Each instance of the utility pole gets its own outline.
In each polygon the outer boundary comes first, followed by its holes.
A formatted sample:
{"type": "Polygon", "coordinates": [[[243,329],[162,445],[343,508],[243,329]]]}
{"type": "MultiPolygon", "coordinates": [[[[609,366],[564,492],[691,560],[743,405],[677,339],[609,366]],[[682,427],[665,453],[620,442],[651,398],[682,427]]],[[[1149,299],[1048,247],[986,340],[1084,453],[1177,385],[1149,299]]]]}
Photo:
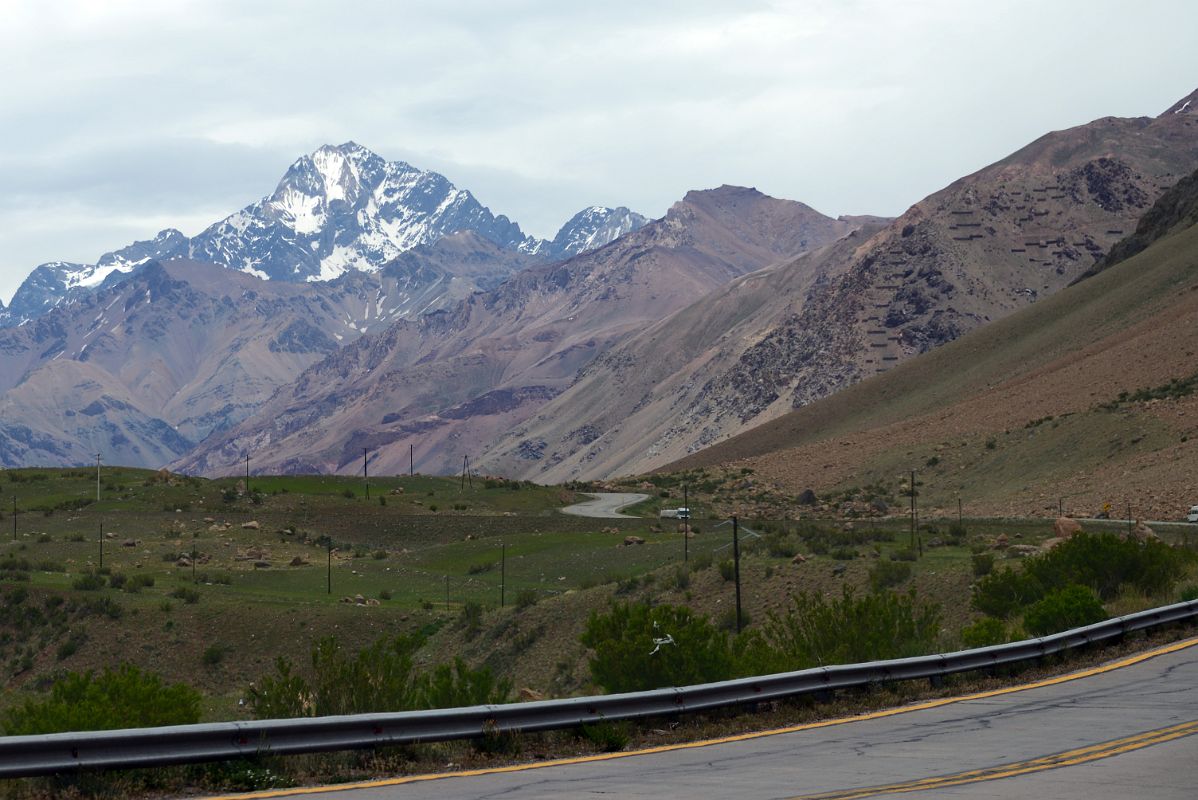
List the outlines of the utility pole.
{"type": "Polygon", "coordinates": [[[1132,509],[1130,500],[1127,500],[1127,507],[1128,530],[1129,538],[1133,532],[1132,509]]]}
{"type": "Polygon", "coordinates": [[[96,459],[96,502],[99,503],[100,499],[100,478],[101,454],[97,452],[96,459]]]}
{"type": "Polygon", "coordinates": [[[13,532],[13,541],[15,542],[17,539],[17,499],[14,495],[13,502],[12,522],[13,532]]]}
{"type": "Polygon", "coordinates": [[[410,476],[414,476],[414,444],[410,444],[410,476]]]}
{"type": "Polygon", "coordinates": [[[330,537],[327,541],[327,593],[331,595],[331,563],[332,541],[330,537]]]}
{"type": "Polygon", "coordinates": [[[690,514],[688,496],[688,486],[684,484],[684,508],[686,508],[684,519],[684,563],[688,562],[689,534],[689,520],[690,514]]]}
{"type": "Polygon", "coordinates": [[[963,525],[962,506],[962,501],[959,495],[958,498],[958,520],[959,526],[963,525]]]}
{"type": "Polygon", "coordinates": [[[246,494],[248,497],[251,493],[250,486],[250,457],[247,451],[246,458],[246,477],[245,481],[246,485],[246,494]]]}
{"type": "Polygon", "coordinates": [[[1060,497],[1058,503],[1058,516],[1059,518],[1064,516],[1063,509],[1063,497],[1060,497]]]}
{"type": "Polygon", "coordinates": [[[448,611],[450,603],[450,595],[449,582],[450,580],[448,574],[445,577],[445,596],[446,610],[448,611]]]}
{"type": "Polygon", "coordinates": [[[193,544],[191,561],[193,584],[197,584],[196,573],[196,563],[198,555],[196,539],[197,535],[194,531],[193,534],[193,544]]]}
{"type": "Polygon", "coordinates": [[[364,468],[365,496],[366,500],[370,498],[369,491],[368,468],[368,449],[364,448],[363,468],[364,468]]]}
{"type": "Polygon", "coordinates": [[[99,524],[99,569],[103,570],[104,541],[103,528],[102,520],[99,524]]]}
{"type": "Polygon", "coordinates": [[[505,607],[506,570],[506,543],[501,543],[501,608],[505,607]]]}
{"type": "Polygon", "coordinates": [[[739,550],[738,521],[736,516],[732,516],[733,528],[733,540],[734,570],[736,597],[736,630],[739,635],[742,629],[741,590],[740,572],[739,563],[740,559],[739,550]]]}

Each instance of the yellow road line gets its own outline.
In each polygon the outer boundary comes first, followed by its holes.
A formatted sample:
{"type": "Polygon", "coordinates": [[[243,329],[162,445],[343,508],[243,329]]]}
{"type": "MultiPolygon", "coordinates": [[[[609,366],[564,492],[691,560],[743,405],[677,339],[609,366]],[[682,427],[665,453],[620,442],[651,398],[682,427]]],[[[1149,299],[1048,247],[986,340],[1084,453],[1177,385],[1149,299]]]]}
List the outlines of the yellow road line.
{"type": "Polygon", "coordinates": [[[1198,720],[1172,726],[1044,757],[982,769],[900,783],[793,797],[788,800],[857,800],[876,796],[942,788],[1005,778],[1099,760],[1198,733],[1198,720]]]}
{"type": "Polygon", "coordinates": [[[564,766],[663,753],[737,742],[882,718],[941,707],[956,703],[982,699],[1061,684],[1109,672],[1144,662],[1152,658],[1180,651],[1198,645],[1198,637],[1168,645],[1101,666],[1021,685],[954,697],[937,699],[909,705],[846,717],[819,721],[781,728],[684,743],[658,746],[638,750],[607,753],[506,766],[438,773],[432,773],[333,785],[268,790],[250,793],[209,797],[204,800],[253,800],[392,786],[457,777],[469,777],[517,772],[559,766],[564,766]]]}

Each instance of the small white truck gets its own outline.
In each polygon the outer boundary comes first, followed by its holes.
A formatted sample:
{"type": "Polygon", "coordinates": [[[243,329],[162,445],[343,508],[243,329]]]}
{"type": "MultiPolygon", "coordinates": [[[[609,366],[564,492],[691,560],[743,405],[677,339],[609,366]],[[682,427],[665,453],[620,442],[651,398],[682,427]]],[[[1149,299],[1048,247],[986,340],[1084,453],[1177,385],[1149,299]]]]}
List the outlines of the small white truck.
{"type": "Polygon", "coordinates": [[[678,507],[680,508],[668,509],[661,509],[659,513],[659,518],[668,519],[681,519],[685,520],[690,518],[690,509],[687,507],[678,507]]]}
{"type": "Polygon", "coordinates": [[[1188,522],[1193,523],[1198,523],[1198,505],[1196,505],[1191,507],[1188,514],[1186,518],[1188,522]]]}

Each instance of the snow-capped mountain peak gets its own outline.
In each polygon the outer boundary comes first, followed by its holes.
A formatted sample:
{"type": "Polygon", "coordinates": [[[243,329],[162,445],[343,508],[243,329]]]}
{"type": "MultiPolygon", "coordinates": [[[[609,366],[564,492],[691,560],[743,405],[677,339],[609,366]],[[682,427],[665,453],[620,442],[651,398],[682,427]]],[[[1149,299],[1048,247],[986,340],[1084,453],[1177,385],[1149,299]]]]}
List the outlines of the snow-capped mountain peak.
{"type": "Polygon", "coordinates": [[[351,269],[372,271],[413,247],[432,243],[443,236],[462,230],[472,230],[502,247],[535,252],[541,242],[523,234],[518,225],[482,206],[468,191],[459,189],[443,176],[400,161],[389,162],[353,141],[338,146],[325,145],[293,162],[273,194],[205,230],[193,240],[192,255],[197,259],[218,263],[269,278],[287,280],[329,280],[351,269]]]}
{"type": "Polygon", "coordinates": [[[560,229],[548,247],[548,251],[557,258],[575,255],[604,245],[645,225],[649,219],[622,206],[614,209],[601,206],[592,206],[579,211],[560,229]]]}

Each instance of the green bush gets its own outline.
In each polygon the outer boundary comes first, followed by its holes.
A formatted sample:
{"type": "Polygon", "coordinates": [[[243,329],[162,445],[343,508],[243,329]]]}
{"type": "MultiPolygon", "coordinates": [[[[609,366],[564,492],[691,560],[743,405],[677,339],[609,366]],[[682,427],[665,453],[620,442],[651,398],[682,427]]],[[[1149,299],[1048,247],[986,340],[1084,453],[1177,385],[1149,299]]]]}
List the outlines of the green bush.
{"type": "Polygon", "coordinates": [[[892,561],[905,562],[914,562],[918,560],[918,554],[916,550],[912,548],[906,548],[902,550],[893,552],[890,557],[892,561]]]}
{"type": "Polygon", "coordinates": [[[1024,572],[1019,572],[1008,566],[996,572],[993,572],[975,585],[972,597],[972,606],[983,613],[1001,619],[1006,619],[1025,606],[1038,600],[1044,595],[1044,588],[1035,576],[1024,572]]]}
{"type": "Polygon", "coordinates": [[[213,643],[204,650],[201,657],[201,662],[206,666],[213,667],[217,665],[222,661],[227,650],[226,646],[219,643],[213,643]]]}
{"type": "Polygon", "coordinates": [[[526,609],[538,603],[539,597],[538,593],[535,589],[527,588],[518,591],[516,595],[516,610],[521,611],[526,609]]]}
{"type": "Polygon", "coordinates": [[[735,575],[735,562],[731,559],[726,559],[719,562],[718,567],[719,572],[724,581],[730,581],[734,579],[735,575]]]}
{"type": "Polygon", "coordinates": [[[89,572],[76,578],[72,583],[72,588],[82,591],[97,591],[103,588],[105,584],[105,580],[100,574],[89,572]]]}
{"type": "Polygon", "coordinates": [[[619,752],[626,748],[630,740],[630,736],[627,723],[614,723],[606,721],[602,721],[597,723],[584,725],[579,729],[580,736],[602,752],[619,752]]]}
{"type": "Polygon", "coordinates": [[[1029,607],[1024,616],[1024,627],[1031,635],[1042,636],[1098,622],[1107,619],[1107,615],[1097,595],[1089,588],[1077,585],[1069,585],[1048,594],[1042,599],[1029,607]]]}
{"type": "Polygon", "coordinates": [[[201,596],[197,590],[187,587],[178,587],[170,592],[168,596],[181,600],[187,604],[197,604],[201,596]]]}
{"type": "Polygon", "coordinates": [[[970,625],[965,626],[961,632],[962,645],[967,648],[975,648],[991,646],[1005,643],[1007,639],[1005,622],[994,617],[984,617],[970,625]]]}
{"type": "Polygon", "coordinates": [[[424,708],[447,708],[504,703],[509,699],[512,687],[510,681],[496,679],[487,667],[471,670],[461,658],[456,658],[453,665],[439,665],[417,682],[417,691],[420,697],[420,706],[424,708]]]}
{"type": "Polygon", "coordinates": [[[707,569],[711,567],[713,563],[713,559],[711,553],[703,553],[690,558],[689,567],[692,572],[699,572],[707,569]]]}
{"type": "Polygon", "coordinates": [[[1116,596],[1126,585],[1145,595],[1164,596],[1171,592],[1195,557],[1190,551],[1172,548],[1159,541],[1137,542],[1109,534],[1094,535],[1079,533],[1048,552],[1025,559],[1022,573],[1008,567],[985,577],[974,587],[973,606],[986,614],[1006,619],[1017,611],[1043,599],[1048,592],[1071,585],[1085,586],[1095,592],[1102,601],[1116,596]]]}
{"type": "Polygon", "coordinates": [[[826,600],[816,593],[792,595],[790,608],[783,615],[772,611],[758,636],[749,637],[742,645],[742,672],[760,674],[827,665],[906,657],[935,652],[939,642],[940,612],[937,605],[917,603],[913,592],[901,594],[887,591],[857,596],[851,588],[844,586],[840,599],[826,600]]]}
{"type": "Polygon", "coordinates": [[[674,587],[679,591],[684,591],[690,586],[690,571],[684,566],[679,565],[674,571],[672,578],[674,587]]]}
{"type": "Polygon", "coordinates": [[[1186,587],[1181,591],[1180,596],[1181,601],[1190,602],[1188,601],[1198,600],[1198,584],[1193,584],[1186,587]]]}
{"type": "Polygon", "coordinates": [[[987,552],[973,554],[971,558],[973,576],[984,577],[990,574],[993,570],[995,558],[992,553],[987,552]]]}
{"type": "Polygon", "coordinates": [[[312,652],[312,681],[300,675],[289,661],[283,658],[277,659],[274,674],[265,676],[249,689],[249,703],[256,718],[280,718],[410,710],[501,703],[510,699],[511,683],[495,678],[488,668],[471,669],[459,658],[451,665],[434,666],[430,672],[421,675],[414,667],[414,654],[425,641],[419,636],[401,636],[390,640],[382,639],[355,653],[348,652],[331,637],[317,641],[312,652]]]}
{"type": "Polygon", "coordinates": [[[731,677],[733,664],[727,635],[714,627],[706,617],[696,615],[688,608],[669,605],[652,607],[644,603],[616,603],[605,613],[592,612],[580,641],[595,652],[590,661],[592,681],[608,692],[625,692],[721,680],[731,677]]]}
{"type": "Polygon", "coordinates": [[[467,601],[462,607],[458,615],[457,623],[467,639],[472,639],[481,631],[483,611],[481,604],[475,601],[467,601]]]}
{"type": "Polygon", "coordinates": [[[871,588],[875,591],[891,588],[903,583],[911,577],[912,571],[911,565],[905,562],[878,560],[869,571],[869,577],[871,588]]]}
{"type": "Polygon", "coordinates": [[[120,729],[194,723],[199,721],[201,704],[200,693],[185,684],[166,685],[157,674],[141,671],[135,666],[124,664],[114,669],[107,669],[97,677],[93,672],[67,674],[55,682],[48,698],[29,701],[5,713],[3,727],[6,735],[23,735],[73,731],[120,729]]]}

